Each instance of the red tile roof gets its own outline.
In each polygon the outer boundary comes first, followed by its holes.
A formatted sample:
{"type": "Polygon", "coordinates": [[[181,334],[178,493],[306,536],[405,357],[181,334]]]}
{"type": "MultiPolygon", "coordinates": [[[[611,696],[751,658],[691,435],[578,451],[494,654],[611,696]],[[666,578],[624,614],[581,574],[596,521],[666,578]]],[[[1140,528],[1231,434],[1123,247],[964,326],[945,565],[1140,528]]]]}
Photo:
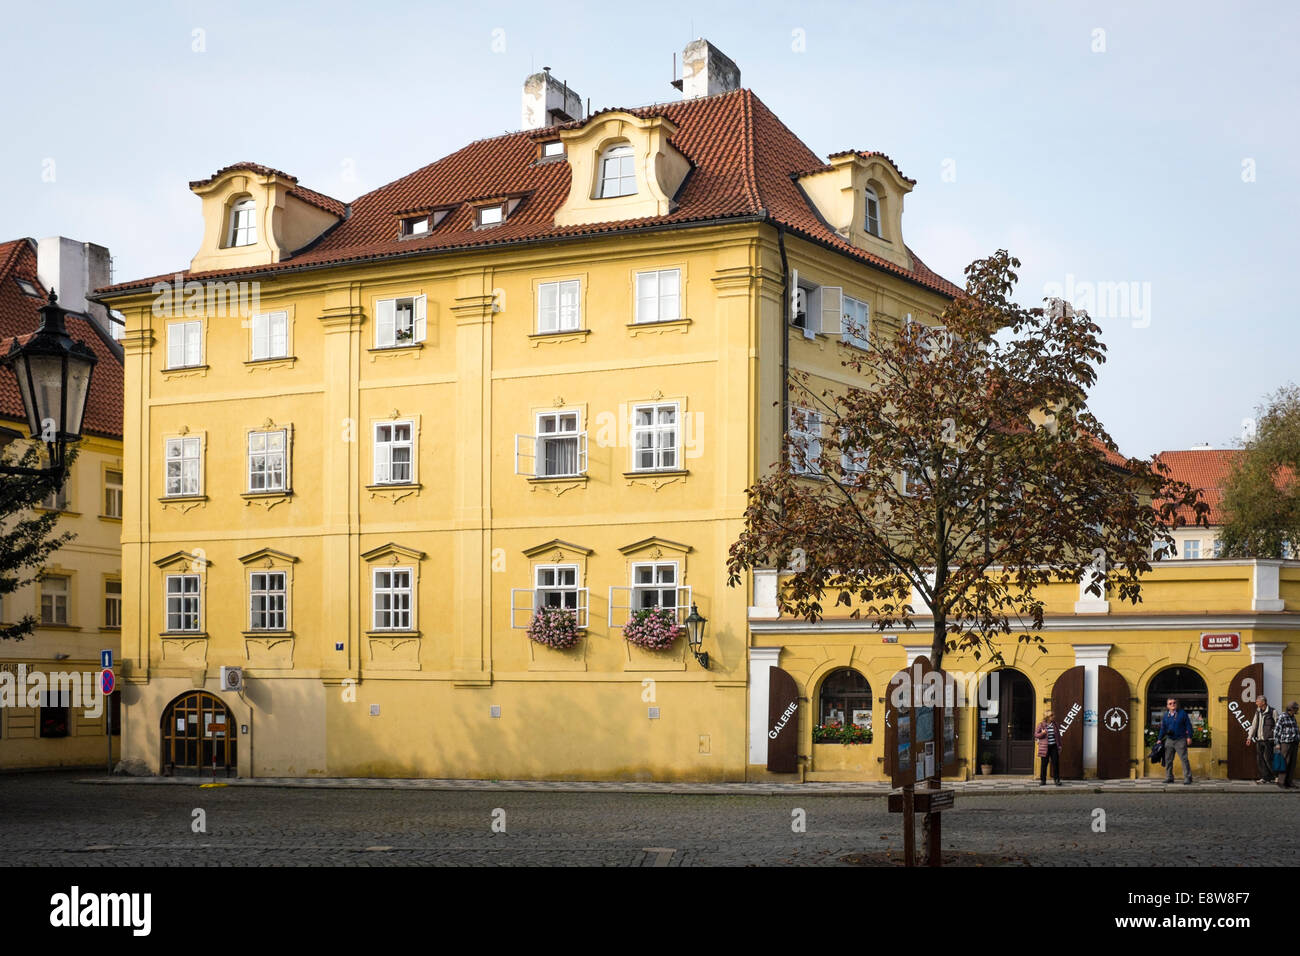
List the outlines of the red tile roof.
{"type": "MultiPolygon", "coordinates": [[[[37,277],[36,243],[29,238],[0,243],[0,354],[7,353],[14,337],[21,342],[37,329],[40,321],[39,308],[45,304],[47,291],[37,277]],[[34,299],[23,291],[16,280],[21,278],[32,284],[41,295],[34,299]]],[[[123,431],[123,364],[119,348],[104,337],[93,320],[78,313],[69,313],[65,323],[69,335],[75,340],[85,341],[99,359],[92,375],[91,389],[83,424],[85,432],[121,439],[123,431]]],[[[26,419],[16,381],[11,371],[0,370],[0,418],[25,423],[26,419]]]]}
{"type": "MultiPolygon", "coordinates": [[[[693,164],[676,197],[676,208],[665,216],[558,227],[553,217],[569,194],[571,172],[568,162],[537,162],[538,138],[555,137],[559,129],[580,127],[589,120],[480,140],[402,178],[354,200],[344,222],[289,260],[267,265],[189,274],[196,278],[256,274],[519,242],[552,241],[600,234],[729,219],[758,219],[784,225],[789,231],[946,296],[959,296],[963,291],[925,266],[913,253],[911,268],[902,267],[855,247],[828,228],[790,176],[825,164],[748,89],[713,96],[628,110],[639,117],[665,116],[679,128],[671,143],[693,164]],[[506,223],[489,229],[476,228],[470,197],[525,195],[506,223]],[[450,206],[455,208],[426,236],[400,239],[394,216],[398,211],[450,206]]],[[[162,276],[121,283],[105,291],[124,293],[148,287],[162,276]]],[[[233,167],[273,173],[269,168],[246,163],[233,167]]]]}
{"type": "Polygon", "coordinates": [[[295,184],[289,189],[288,194],[317,207],[341,217],[346,214],[347,206],[342,202],[317,191],[299,185],[296,177],[282,171],[259,164],[248,162],[239,162],[222,168],[206,179],[193,181],[189,184],[191,188],[206,185],[228,172],[239,170],[247,170],[263,176],[273,176],[287,180],[295,184]]]}
{"type": "MultiPolygon", "coordinates": [[[[1222,507],[1223,487],[1235,463],[1243,453],[1239,449],[1194,449],[1185,450],[1162,451],[1156,457],[1170,468],[1170,477],[1186,483],[1195,489],[1204,489],[1204,499],[1210,508],[1207,518],[1210,525],[1221,525],[1225,522],[1222,507]]],[[[1190,524],[1196,520],[1191,508],[1182,507],[1178,513],[1190,524]]]]}

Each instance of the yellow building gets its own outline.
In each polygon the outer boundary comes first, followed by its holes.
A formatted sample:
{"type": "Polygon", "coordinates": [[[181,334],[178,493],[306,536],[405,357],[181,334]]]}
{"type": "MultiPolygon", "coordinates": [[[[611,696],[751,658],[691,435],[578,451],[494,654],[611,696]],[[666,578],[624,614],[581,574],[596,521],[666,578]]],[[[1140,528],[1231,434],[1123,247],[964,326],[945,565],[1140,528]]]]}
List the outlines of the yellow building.
{"type": "MultiPolygon", "coordinates": [[[[244,775],[740,780],[766,776],[769,669],[793,673],[806,700],[798,721],[802,774],[879,778],[881,744],[813,746],[813,719],[828,676],[841,669],[838,710],[874,711],[886,676],[907,662],[908,639],[891,646],[858,623],[801,624],[774,617],[776,577],[759,573],[739,589],[726,587],[725,556],[740,531],[746,489],[781,456],[787,370],[806,370],[828,385],[851,383],[840,363],[867,329],[888,333],[938,314],[959,290],[927,268],[903,241],[903,201],[913,185],[884,154],[850,149],[821,160],[745,88],[734,64],[703,40],[685,49],[681,101],[584,116],[579,95],[544,72],[525,82],[522,131],[475,143],[346,205],[265,166],[240,162],[190,186],[202,201],[204,240],[186,272],[115,285],[100,296],[126,317],[126,498],[123,542],[125,759],[140,771],[223,770],[244,775]],[[666,650],[646,650],[623,637],[630,614],[658,604],[681,620],[693,605],[706,619],[707,669],[680,638],[666,650]],[[580,629],[576,646],[557,650],[528,636],[539,606],[570,608],[580,629]]],[[[1034,706],[1082,647],[1112,643],[1137,695],[1147,670],[1180,658],[1162,624],[1140,627],[1115,611],[1049,635],[1054,651],[1029,668],[1034,706]],[[1126,643],[1138,632],[1152,639],[1141,652],[1126,643]]],[[[1221,593],[1261,588],[1259,565],[1231,565],[1221,593]]],[[[1170,584],[1170,608],[1198,607],[1199,583],[1170,584]]],[[[1241,638],[1253,648],[1267,625],[1247,623],[1241,638]]]]}
{"type": "MultiPolygon", "coordinates": [[[[101,649],[118,652],[122,613],[120,549],[123,483],[122,436],[122,351],[110,333],[110,319],[102,306],[84,301],[86,290],[107,280],[108,250],[62,238],[22,239],[0,244],[0,349],[7,352],[11,338],[36,331],[49,288],[57,290],[62,306],[73,310],[66,318],[68,334],[90,346],[97,356],[84,421],[84,436],[62,492],[46,501],[46,508],[63,512],[55,532],[72,531],[77,537],[54,552],[39,581],[0,599],[0,621],[12,625],[30,614],[38,623],[24,640],[0,642],[0,769],[106,765],[109,755],[106,728],[107,711],[112,711],[119,730],[117,695],[96,707],[91,697],[99,678],[101,649]]],[[[5,445],[24,446],[27,434],[25,413],[12,374],[0,372],[0,427],[5,445]]],[[[113,755],[119,753],[119,739],[113,736],[113,755]]]]}

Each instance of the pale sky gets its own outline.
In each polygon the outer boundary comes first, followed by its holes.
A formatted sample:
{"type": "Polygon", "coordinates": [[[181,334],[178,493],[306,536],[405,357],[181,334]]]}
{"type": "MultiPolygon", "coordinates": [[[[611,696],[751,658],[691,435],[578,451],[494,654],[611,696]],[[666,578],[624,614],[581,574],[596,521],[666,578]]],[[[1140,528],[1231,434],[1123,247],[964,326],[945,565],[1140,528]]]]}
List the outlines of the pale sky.
{"type": "Polygon", "coordinates": [[[185,268],[201,239],[200,203],[186,184],[235,161],[255,161],[293,173],[305,185],[347,201],[477,139],[518,128],[523,77],[545,65],[599,108],[674,100],[672,54],[703,35],[738,63],[743,81],[817,153],[866,147],[887,152],[917,184],[906,202],[903,238],[930,266],[960,284],[966,263],[1004,246],[1023,261],[1018,299],[1027,304],[1062,290],[1096,315],[1110,353],[1091,403],[1127,454],[1234,442],[1264,395],[1300,377],[1296,360],[1300,340],[1286,283],[1295,268],[1300,201],[1300,12],[1283,3],[773,3],[401,3],[383,2],[106,4],[56,1],[7,6],[0,46],[0,73],[11,96],[0,162],[0,239],[64,235],[110,247],[118,281],[185,268]]]}

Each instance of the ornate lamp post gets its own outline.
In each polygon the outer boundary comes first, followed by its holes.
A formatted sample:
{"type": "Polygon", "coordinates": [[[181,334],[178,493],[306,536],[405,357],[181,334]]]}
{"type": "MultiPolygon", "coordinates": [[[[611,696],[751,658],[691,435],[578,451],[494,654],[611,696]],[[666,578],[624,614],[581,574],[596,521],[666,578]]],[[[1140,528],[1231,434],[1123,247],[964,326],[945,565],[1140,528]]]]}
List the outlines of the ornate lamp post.
{"type": "Polygon", "coordinates": [[[708,620],[700,615],[696,605],[692,604],[691,612],[684,622],[687,628],[687,635],[690,648],[695,658],[705,670],[709,668],[709,656],[707,652],[701,652],[704,632],[708,620]]]}
{"type": "Polygon", "coordinates": [[[51,288],[47,304],[40,309],[41,321],[39,328],[22,344],[15,338],[8,353],[0,357],[0,363],[12,371],[17,381],[31,437],[46,444],[50,464],[48,468],[28,468],[0,464],[0,474],[62,477],[65,471],[67,444],[79,442],[96,355],[82,342],[72,340],[66,331],[64,317],[68,311],[57,305],[56,293],[51,288]]]}

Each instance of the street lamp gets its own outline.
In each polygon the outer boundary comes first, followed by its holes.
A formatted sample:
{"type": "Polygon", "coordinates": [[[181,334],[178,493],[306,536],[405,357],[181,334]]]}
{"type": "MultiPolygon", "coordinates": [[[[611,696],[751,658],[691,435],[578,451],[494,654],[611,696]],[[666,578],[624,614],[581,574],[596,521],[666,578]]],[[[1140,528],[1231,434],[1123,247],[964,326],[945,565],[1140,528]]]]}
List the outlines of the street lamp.
{"type": "Polygon", "coordinates": [[[693,603],[690,614],[685,620],[689,645],[694,656],[704,669],[709,669],[709,656],[707,652],[701,652],[704,631],[708,620],[699,614],[697,606],[693,603]]]}
{"type": "Polygon", "coordinates": [[[66,464],[66,446],[80,440],[92,373],[98,358],[84,342],[72,340],[65,328],[64,317],[68,311],[57,305],[56,293],[51,288],[47,304],[40,309],[41,325],[22,345],[15,336],[8,353],[0,357],[0,364],[10,369],[16,377],[31,437],[46,443],[50,466],[45,469],[0,465],[0,474],[62,477],[66,464]]]}

